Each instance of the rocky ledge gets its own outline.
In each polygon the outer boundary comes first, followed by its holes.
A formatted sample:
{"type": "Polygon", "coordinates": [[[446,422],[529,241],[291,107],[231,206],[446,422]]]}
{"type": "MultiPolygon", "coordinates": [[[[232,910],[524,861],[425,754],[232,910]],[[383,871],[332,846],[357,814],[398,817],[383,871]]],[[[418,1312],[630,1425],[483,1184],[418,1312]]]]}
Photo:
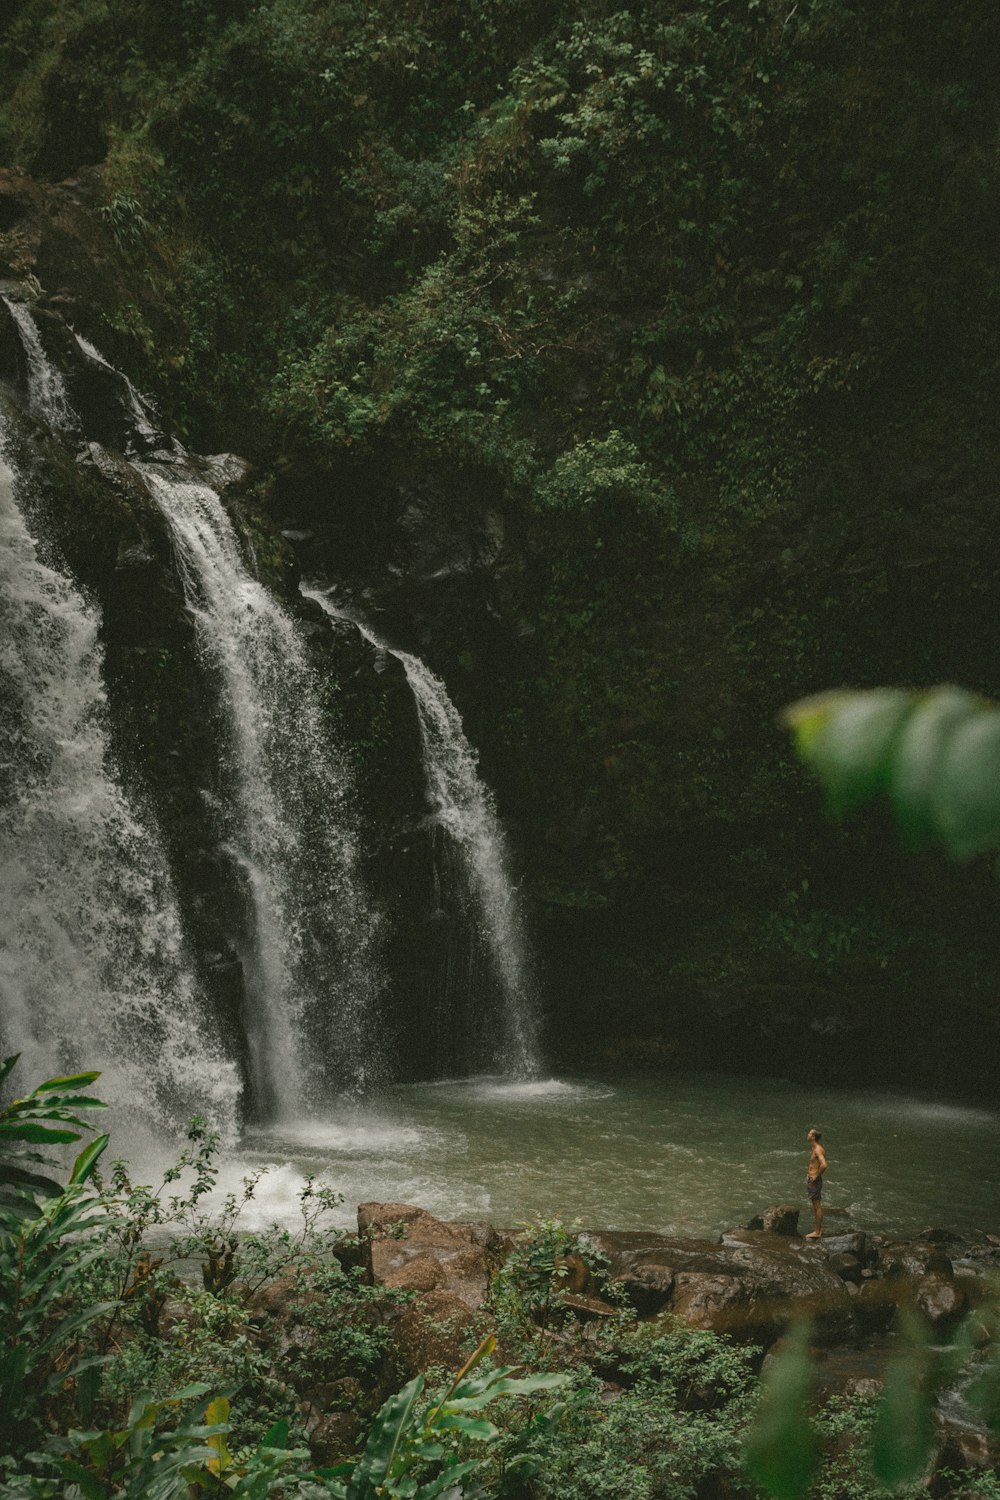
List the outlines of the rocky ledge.
{"type": "MultiPolygon", "coordinates": [[[[799,1208],[780,1204],[714,1241],[666,1236],[647,1232],[600,1231],[583,1234],[604,1269],[598,1274],[579,1256],[569,1256],[564,1267],[565,1304],[585,1320],[611,1315],[616,1309],[601,1295],[608,1281],[616,1281],[641,1319],[671,1314],[692,1325],[769,1348],[791,1320],[805,1316],[813,1322],[819,1342],[837,1343],[887,1331],[900,1305],[914,1305],[938,1336],[947,1336],[967,1312],[983,1313],[978,1336],[988,1340],[989,1311],[1000,1272],[1000,1235],[980,1233],[962,1235],[934,1227],[909,1240],[840,1227],[816,1242],[798,1235],[799,1208]]],[[[359,1207],[359,1229],[372,1283],[448,1299],[467,1313],[486,1305],[491,1277],[512,1248],[512,1235],[487,1223],[448,1223],[413,1205],[368,1203],[359,1207]]]]}
{"type": "MultiPolygon", "coordinates": [[[[599,1231],[579,1237],[599,1254],[564,1258],[561,1303],[571,1318],[596,1326],[619,1310],[607,1295],[612,1281],[641,1320],[677,1317],[693,1328],[710,1330],[762,1348],[765,1363],[792,1321],[810,1319],[819,1385],[824,1392],[875,1394],[893,1350],[896,1313],[902,1306],[914,1307],[930,1326],[935,1342],[946,1342],[965,1317],[973,1345],[983,1350],[994,1336],[1000,1291],[1000,1235],[930,1228],[908,1240],[840,1226],[816,1242],[799,1235],[799,1208],[780,1204],[714,1240],[682,1238],[643,1232],[599,1231]]],[[[358,1220],[366,1272],[372,1283],[416,1293],[399,1315],[394,1341],[402,1364],[411,1371],[456,1360],[473,1327],[484,1330],[491,1280],[513,1249],[513,1234],[486,1223],[444,1223],[414,1204],[368,1203],[359,1207],[358,1220]]],[[[969,1423],[939,1415],[942,1450],[954,1463],[991,1467],[1000,1462],[1000,1446],[969,1423]]]]}

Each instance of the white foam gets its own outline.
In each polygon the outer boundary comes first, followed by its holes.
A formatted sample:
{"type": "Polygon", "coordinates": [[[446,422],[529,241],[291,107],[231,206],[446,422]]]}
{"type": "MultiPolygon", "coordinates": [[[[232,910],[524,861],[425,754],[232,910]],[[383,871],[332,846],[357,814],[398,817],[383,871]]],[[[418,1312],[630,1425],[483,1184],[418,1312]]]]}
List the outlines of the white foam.
{"type": "Polygon", "coordinates": [[[245,1138],[247,1145],[269,1145],[273,1148],[284,1146],[295,1149],[354,1156],[359,1155],[409,1154],[442,1146],[442,1137],[435,1130],[384,1120],[325,1121],[305,1119],[289,1121],[283,1120],[273,1126],[247,1131],[245,1138]]]}

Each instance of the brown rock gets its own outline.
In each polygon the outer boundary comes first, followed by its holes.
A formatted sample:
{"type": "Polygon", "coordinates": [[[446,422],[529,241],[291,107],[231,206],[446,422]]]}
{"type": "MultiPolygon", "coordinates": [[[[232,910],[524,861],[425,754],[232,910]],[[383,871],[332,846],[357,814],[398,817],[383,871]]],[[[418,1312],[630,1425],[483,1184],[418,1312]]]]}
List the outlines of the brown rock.
{"type": "Polygon", "coordinates": [[[752,1290],[742,1279],[732,1276],[716,1276],[695,1272],[682,1272],[677,1275],[670,1305],[671,1312],[683,1319],[689,1326],[742,1337],[757,1331],[760,1326],[759,1317],[754,1315],[752,1290]]]}
{"type": "Polygon", "coordinates": [[[848,1332],[852,1326],[851,1299],[843,1282],[833,1273],[817,1243],[760,1231],[741,1230],[728,1233],[723,1244],[646,1234],[600,1233],[589,1237],[608,1258],[610,1275],[621,1282],[639,1312],[646,1316],[665,1309],[695,1321],[697,1326],[716,1327],[754,1341],[769,1340],[788,1318],[803,1313],[814,1318],[823,1337],[848,1332]]]}
{"type": "Polygon", "coordinates": [[[598,1291],[596,1278],[582,1256],[575,1252],[555,1259],[555,1268],[557,1275],[561,1272],[560,1284],[568,1294],[585,1297],[592,1296],[598,1291]]]}
{"type": "Polygon", "coordinates": [[[795,1236],[799,1231],[800,1208],[793,1204],[782,1204],[767,1208],[754,1218],[744,1227],[750,1230],[760,1230],[778,1235],[795,1236]]]}
{"type": "MultiPolygon", "coordinates": [[[[950,1470],[981,1470],[991,1475],[1000,1472],[1000,1442],[988,1433],[977,1428],[947,1422],[942,1425],[943,1444],[938,1467],[950,1470]]],[[[976,1491],[972,1489],[969,1493],[974,1496],[976,1491]]]]}
{"type": "Polygon", "coordinates": [[[569,1293],[560,1297],[560,1305],[570,1311],[582,1322],[598,1321],[615,1316],[617,1308],[598,1297],[569,1293]]]}
{"type": "Polygon", "coordinates": [[[360,1422],[354,1413],[347,1411],[335,1411],[317,1415],[305,1423],[312,1460],[320,1467],[330,1466],[350,1456],[354,1451],[360,1422]]]}
{"type": "Polygon", "coordinates": [[[854,1305],[857,1322],[866,1332],[883,1331],[889,1327],[893,1319],[898,1301],[905,1293],[905,1284],[900,1279],[887,1282],[879,1279],[862,1280],[854,1305]]]}
{"type": "Polygon", "coordinates": [[[966,1294],[952,1279],[935,1274],[931,1274],[920,1279],[914,1289],[914,1304],[935,1330],[943,1329],[958,1321],[967,1306],[966,1294]]]}
{"type": "Polygon", "coordinates": [[[432,1255],[424,1254],[395,1267],[387,1272],[382,1280],[385,1287],[423,1292],[434,1290],[439,1287],[444,1279],[444,1272],[440,1261],[432,1255]]]}
{"type": "Polygon", "coordinates": [[[828,1256],[827,1263],[831,1270],[845,1282],[854,1283],[860,1283],[862,1276],[862,1265],[858,1257],[847,1252],[843,1252],[828,1256]]]}
{"type": "Polygon", "coordinates": [[[888,1277],[908,1277],[915,1278],[930,1274],[952,1275],[953,1267],[950,1258],[934,1243],[902,1241],[887,1241],[879,1239],[877,1243],[878,1257],[878,1269],[881,1275],[888,1277]]]}
{"type": "Polygon", "coordinates": [[[497,1236],[488,1224],[442,1222],[416,1205],[367,1203],[358,1208],[359,1231],[368,1241],[370,1274],[375,1284],[419,1290],[442,1290],[464,1302],[468,1308],[479,1308],[485,1300],[489,1283],[489,1258],[497,1236]]]}
{"type": "Polygon", "coordinates": [[[486,1319],[483,1314],[476,1315],[462,1299],[444,1290],[434,1290],[417,1296],[402,1312],[393,1328],[393,1349],[402,1370],[408,1379],[433,1365],[454,1369],[459,1367],[486,1331],[486,1319]]]}

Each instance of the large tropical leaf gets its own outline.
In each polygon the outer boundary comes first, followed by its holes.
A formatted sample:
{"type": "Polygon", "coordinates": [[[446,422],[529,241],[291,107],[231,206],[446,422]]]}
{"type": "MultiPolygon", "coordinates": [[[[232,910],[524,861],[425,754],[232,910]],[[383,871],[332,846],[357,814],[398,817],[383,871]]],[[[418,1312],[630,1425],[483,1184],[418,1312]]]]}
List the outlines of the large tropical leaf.
{"type": "Polygon", "coordinates": [[[960,689],[947,686],[921,692],[885,688],[856,692],[837,691],[813,697],[791,706],[783,716],[793,731],[800,756],[819,775],[832,812],[845,814],[882,793],[889,801],[903,842],[916,849],[938,843],[956,861],[1000,848],[1000,707],[960,689]]]}
{"type": "Polygon", "coordinates": [[[746,1442],[744,1460],[749,1474],[764,1491],[778,1500],[800,1500],[808,1491],[818,1456],[818,1447],[808,1412],[808,1401],[813,1382],[813,1373],[808,1344],[809,1332],[807,1325],[799,1325],[791,1334],[787,1346],[775,1359],[763,1383],[759,1408],[746,1442]]]}

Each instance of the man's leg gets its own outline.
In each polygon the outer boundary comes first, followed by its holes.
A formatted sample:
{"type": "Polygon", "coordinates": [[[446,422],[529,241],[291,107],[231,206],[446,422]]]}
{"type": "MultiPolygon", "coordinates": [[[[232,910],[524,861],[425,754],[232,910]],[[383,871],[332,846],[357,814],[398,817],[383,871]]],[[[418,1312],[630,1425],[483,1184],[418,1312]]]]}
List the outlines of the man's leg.
{"type": "Polygon", "coordinates": [[[818,1195],[812,1202],[814,1214],[815,1226],[814,1230],[805,1236],[807,1238],[822,1238],[823,1209],[821,1199],[818,1195]]]}

